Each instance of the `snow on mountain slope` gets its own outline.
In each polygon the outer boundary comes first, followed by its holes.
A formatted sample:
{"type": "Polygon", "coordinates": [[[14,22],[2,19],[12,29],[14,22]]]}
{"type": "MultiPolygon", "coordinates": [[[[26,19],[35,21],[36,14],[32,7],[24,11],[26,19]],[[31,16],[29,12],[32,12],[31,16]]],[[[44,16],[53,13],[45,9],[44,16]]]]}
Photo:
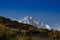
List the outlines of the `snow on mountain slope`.
{"type": "Polygon", "coordinates": [[[45,28],[50,30],[51,28],[49,25],[45,24],[42,22],[41,22],[34,18],[29,16],[27,16],[22,19],[18,21],[21,23],[23,23],[35,26],[35,27],[39,28],[42,27],[40,28],[45,28]]]}

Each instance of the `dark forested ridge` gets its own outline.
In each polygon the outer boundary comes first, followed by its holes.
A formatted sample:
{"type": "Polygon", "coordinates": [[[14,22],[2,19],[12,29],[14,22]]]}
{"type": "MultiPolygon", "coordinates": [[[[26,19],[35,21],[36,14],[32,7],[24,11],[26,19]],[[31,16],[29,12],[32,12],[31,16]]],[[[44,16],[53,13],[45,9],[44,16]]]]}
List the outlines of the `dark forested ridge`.
{"type": "Polygon", "coordinates": [[[54,29],[50,30],[41,28],[37,28],[33,26],[26,24],[20,23],[16,21],[12,21],[11,19],[0,16],[0,40],[60,40],[60,31],[55,30],[57,31],[52,30],[54,29]]]}

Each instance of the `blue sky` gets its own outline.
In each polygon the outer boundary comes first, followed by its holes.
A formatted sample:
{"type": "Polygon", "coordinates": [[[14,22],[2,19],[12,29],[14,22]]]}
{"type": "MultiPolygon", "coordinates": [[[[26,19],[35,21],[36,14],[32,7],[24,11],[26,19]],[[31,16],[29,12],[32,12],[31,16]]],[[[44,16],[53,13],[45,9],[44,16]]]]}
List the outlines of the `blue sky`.
{"type": "Polygon", "coordinates": [[[58,25],[56,26],[60,25],[60,0],[0,0],[0,16],[10,17],[10,18],[14,19],[18,19],[18,20],[25,16],[32,16],[43,22],[48,24],[52,26],[54,26],[58,25]]]}

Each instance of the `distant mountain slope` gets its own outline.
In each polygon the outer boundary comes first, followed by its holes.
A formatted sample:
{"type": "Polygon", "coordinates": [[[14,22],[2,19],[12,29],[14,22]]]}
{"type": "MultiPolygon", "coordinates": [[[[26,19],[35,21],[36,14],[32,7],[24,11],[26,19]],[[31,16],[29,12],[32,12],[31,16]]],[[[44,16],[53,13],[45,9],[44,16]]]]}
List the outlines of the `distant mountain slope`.
{"type": "Polygon", "coordinates": [[[45,24],[42,22],[41,22],[34,18],[29,16],[24,17],[23,19],[19,20],[20,23],[24,23],[27,24],[32,25],[38,28],[42,28],[51,29],[51,27],[49,25],[45,24]]]}

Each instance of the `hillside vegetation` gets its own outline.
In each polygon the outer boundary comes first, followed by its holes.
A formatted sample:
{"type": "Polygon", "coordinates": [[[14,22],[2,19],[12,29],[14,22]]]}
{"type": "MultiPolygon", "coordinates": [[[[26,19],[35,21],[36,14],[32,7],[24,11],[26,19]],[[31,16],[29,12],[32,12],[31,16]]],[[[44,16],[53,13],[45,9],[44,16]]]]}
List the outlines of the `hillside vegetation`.
{"type": "Polygon", "coordinates": [[[60,40],[60,31],[55,30],[57,31],[53,31],[53,29],[51,30],[41,28],[37,28],[31,25],[20,23],[16,21],[11,20],[11,19],[0,16],[0,40],[60,40]]]}

